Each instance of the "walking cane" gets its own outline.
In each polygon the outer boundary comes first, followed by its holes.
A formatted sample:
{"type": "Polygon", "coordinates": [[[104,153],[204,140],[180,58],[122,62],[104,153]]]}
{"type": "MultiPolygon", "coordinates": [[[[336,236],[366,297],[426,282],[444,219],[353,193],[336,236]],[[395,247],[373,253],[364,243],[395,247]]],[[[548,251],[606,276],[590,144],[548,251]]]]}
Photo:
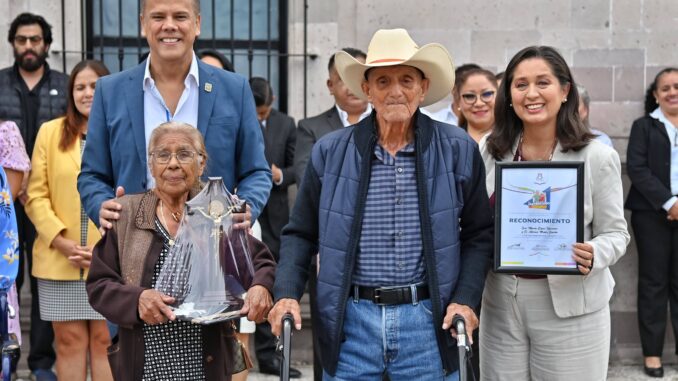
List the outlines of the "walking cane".
{"type": "Polygon", "coordinates": [[[292,327],[294,320],[293,316],[290,314],[285,314],[282,319],[283,330],[281,340],[281,344],[279,349],[281,350],[281,360],[280,381],[289,381],[290,377],[291,346],[292,327]]]}
{"type": "Polygon", "coordinates": [[[467,381],[467,372],[466,363],[467,353],[470,349],[467,345],[467,336],[465,326],[465,320],[461,315],[457,314],[453,318],[453,327],[455,327],[457,334],[457,341],[459,361],[459,381],[467,381]]]}

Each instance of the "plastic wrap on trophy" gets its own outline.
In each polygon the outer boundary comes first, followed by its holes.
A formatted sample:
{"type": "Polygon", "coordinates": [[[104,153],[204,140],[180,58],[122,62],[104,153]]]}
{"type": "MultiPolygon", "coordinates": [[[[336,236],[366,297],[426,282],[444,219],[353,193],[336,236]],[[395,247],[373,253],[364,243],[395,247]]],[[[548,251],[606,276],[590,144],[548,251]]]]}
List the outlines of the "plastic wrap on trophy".
{"type": "Polygon", "coordinates": [[[246,231],[233,229],[233,213],[244,212],[246,204],[228,192],[221,178],[211,178],[203,190],[186,204],[186,209],[178,230],[175,242],[170,242],[170,249],[154,287],[161,292],[175,298],[174,311],[177,318],[203,324],[207,324],[239,317],[239,310],[243,307],[245,291],[251,286],[254,272],[247,240],[246,231]]]}

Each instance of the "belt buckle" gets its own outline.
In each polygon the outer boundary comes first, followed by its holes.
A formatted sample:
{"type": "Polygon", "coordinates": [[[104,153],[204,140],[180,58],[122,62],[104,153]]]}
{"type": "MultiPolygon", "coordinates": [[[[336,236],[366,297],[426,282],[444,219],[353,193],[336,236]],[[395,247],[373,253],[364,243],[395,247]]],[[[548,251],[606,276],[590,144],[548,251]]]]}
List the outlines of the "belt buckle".
{"type": "Polygon", "coordinates": [[[375,288],[374,290],[373,299],[373,303],[377,305],[384,305],[386,304],[381,302],[382,292],[382,288],[375,288]]]}

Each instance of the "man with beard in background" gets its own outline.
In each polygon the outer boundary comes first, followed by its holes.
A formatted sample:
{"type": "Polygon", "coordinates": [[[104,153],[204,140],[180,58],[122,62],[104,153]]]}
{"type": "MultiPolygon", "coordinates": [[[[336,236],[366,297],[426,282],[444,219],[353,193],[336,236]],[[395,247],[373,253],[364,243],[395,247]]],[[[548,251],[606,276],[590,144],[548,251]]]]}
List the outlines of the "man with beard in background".
{"type": "MultiPolygon", "coordinates": [[[[31,156],[39,127],[46,121],[53,119],[64,114],[66,109],[66,92],[68,76],[50,69],[46,61],[52,38],[51,27],[43,17],[28,13],[22,13],[12,21],[7,39],[13,48],[15,63],[10,67],[0,70],[0,120],[11,120],[17,124],[21,132],[29,157],[31,156]]],[[[36,278],[30,276],[32,300],[30,331],[30,348],[28,364],[36,381],[57,380],[51,369],[55,361],[55,353],[52,346],[54,335],[51,324],[40,319],[36,278]]],[[[30,275],[32,266],[32,250],[35,233],[34,227],[25,214],[23,206],[26,200],[26,189],[27,181],[23,182],[15,204],[21,251],[25,256],[20,263],[28,263],[30,275]]],[[[24,271],[19,271],[17,282],[18,290],[22,286],[24,271]]],[[[25,181],[29,176],[24,176],[25,181]]]]}

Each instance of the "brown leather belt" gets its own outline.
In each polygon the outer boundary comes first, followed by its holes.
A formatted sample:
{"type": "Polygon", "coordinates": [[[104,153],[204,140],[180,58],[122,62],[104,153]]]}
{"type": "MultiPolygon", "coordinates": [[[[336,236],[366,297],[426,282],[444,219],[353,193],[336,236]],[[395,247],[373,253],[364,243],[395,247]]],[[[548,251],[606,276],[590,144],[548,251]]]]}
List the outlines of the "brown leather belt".
{"type": "Polygon", "coordinates": [[[378,305],[394,305],[415,303],[420,300],[430,299],[428,287],[427,285],[416,285],[400,287],[368,287],[355,285],[351,287],[350,296],[355,297],[357,289],[357,295],[359,299],[364,299],[369,300],[378,305]]]}

